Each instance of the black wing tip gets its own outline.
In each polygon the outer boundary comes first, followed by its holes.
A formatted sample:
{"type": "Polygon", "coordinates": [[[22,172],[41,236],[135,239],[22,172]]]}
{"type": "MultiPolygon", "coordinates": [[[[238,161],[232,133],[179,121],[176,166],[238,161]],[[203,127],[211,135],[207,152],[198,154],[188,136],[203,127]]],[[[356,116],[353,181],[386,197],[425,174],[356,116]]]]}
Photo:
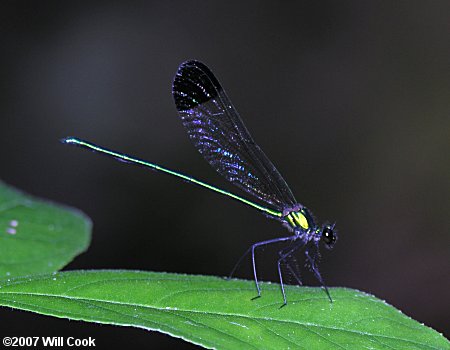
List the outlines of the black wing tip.
{"type": "Polygon", "coordinates": [[[219,82],[210,69],[207,65],[200,61],[196,60],[192,59],[194,60],[188,60],[180,64],[177,71],[177,75],[182,75],[186,73],[186,71],[192,71],[196,70],[201,74],[205,74],[211,81],[217,89],[221,88],[221,86],[219,82]]]}
{"type": "Polygon", "coordinates": [[[210,69],[202,62],[195,60],[189,60],[182,63],[179,67],[173,81],[172,90],[176,106],[179,111],[183,111],[191,109],[216,97],[222,89],[221,85],[210,69]]]}

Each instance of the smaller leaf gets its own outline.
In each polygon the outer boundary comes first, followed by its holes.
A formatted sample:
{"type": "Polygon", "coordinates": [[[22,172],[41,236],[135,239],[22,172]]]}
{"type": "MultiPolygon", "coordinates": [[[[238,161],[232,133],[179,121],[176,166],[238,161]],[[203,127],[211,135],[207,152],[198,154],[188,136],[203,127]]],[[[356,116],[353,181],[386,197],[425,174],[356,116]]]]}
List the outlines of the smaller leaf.
{"type": "Polygon", "coordinates": [[[0,278],[19,276],[57,271],[68,263],[77,255],[86,250],[90,242],[91,222],[87,216],[77,210],[32,197],[9,186],[0,181],[0,278]]]}
{"type": "Polygon", "coordinates": [[[73,271],[0,282],[0,305],[31,311],[47,315],[85,321],[136,327],[163,332],[209,348],[222,349],[375,349],[406,349],[439,350],[450,349],[450,344],[441,334],[409,318],[393,307],[372,296],[355,290],[342,288],[331,288],[330,292],[334,300],[331,304],[320,288],[286,286],[290,304],[280,309],[281,297],[278,284],[262,283],[262,297],[251,301],[255,294],[254,281],[226,280],[217,277],[199,276],[119,270],[115,271],[73,271]]]}

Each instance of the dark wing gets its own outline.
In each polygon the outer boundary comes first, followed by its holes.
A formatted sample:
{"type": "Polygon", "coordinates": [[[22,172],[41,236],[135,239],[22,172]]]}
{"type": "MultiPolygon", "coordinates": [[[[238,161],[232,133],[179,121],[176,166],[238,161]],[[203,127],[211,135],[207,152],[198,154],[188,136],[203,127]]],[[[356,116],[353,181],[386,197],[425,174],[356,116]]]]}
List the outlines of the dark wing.
{"type": "Polygon", "coordinates": [[[296,201],[290,189],[276,168],[254,141],[216,78],[206,65],[197,61],[188,61],[181,64],[173,81],[173,94],[177,109],[184,125],[187,129],[189,136],[198,150],[214,169],[232,183],[247,192],[279,211],[295,205],[296,201]]]}

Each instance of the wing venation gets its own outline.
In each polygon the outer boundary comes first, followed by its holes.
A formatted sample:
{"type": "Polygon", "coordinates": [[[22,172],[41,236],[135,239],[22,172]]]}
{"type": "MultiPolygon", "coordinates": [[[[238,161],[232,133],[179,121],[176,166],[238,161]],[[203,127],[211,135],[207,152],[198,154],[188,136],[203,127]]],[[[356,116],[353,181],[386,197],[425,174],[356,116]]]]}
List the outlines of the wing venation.
{"type": "Polygon", "coordinates": [[[207,66],[197,61],[187,61],[180,65],[173,82],[173,94],[177,109],[190,138],[200,153],[211,166],[229,181],[238,187],[274,208],[281,211],[285,209],[296,205],[296,201],[290,189],[276,168],[254,141],[219,82],[207,66]]]}

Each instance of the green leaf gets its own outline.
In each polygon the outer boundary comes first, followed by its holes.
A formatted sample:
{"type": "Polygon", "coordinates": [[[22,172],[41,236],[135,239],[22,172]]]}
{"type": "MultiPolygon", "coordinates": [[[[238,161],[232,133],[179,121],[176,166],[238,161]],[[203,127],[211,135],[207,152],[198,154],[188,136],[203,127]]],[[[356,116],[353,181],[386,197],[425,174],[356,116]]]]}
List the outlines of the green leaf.
{"type": "Polygon", "coordinates": [[[52,272],[61,268],[67,264],[77,255],[86,250],[90,241],[91,222],[88,217],[76,210],[32,197],[4,184],[0,180],[0,278],[52,272]]]}
{"type": "Polygon", "coordinates": [[[409,318],[396,309],[373,296],[352,289],[336,288],[329,289],[334,301],[332,304],[320,288],[287,286],[288,305],[280,309],[282,299],[278,284],[262,283],[262,297],[251,301],[255,294],[255,287],[253,281],[237,280],[227,281],[217,277],[199,276],[119,270],[115,271],[77,271],[57,273],[27,278],[18,278],[0,282],[0,305],[31,311],[47,315],[94,322],[136,327],[163,332],[209,348],[226,349],[434,349],[450,349],[449,342],[439,333],[409,318]]]}

